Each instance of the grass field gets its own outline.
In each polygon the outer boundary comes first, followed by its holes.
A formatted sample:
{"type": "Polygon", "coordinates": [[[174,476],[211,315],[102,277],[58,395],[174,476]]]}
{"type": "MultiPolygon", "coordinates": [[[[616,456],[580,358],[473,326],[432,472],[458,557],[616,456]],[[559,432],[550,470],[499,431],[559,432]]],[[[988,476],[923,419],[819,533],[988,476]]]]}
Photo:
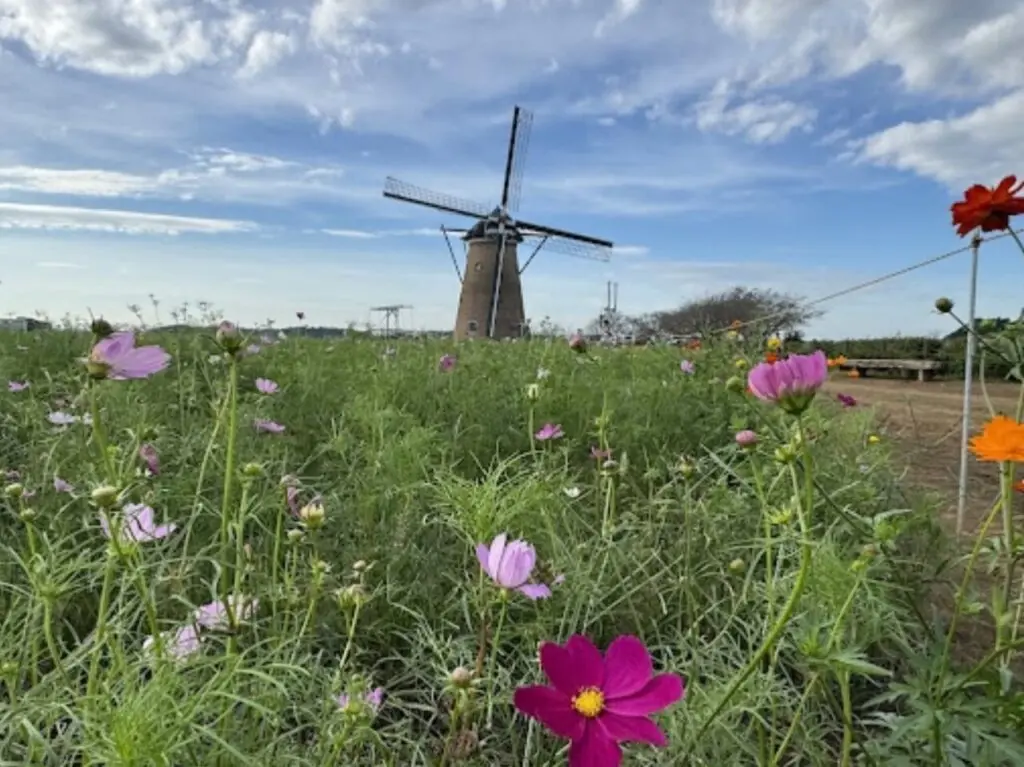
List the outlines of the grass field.
{"type": "MultiPolygon", "coordinates": [[[[521,687],[545,683],[537,648],[581,633],[603,651],[616,636],[633,635],[649,650],[655,671],[684,678],[686,697],[670,706],[638,703],[625,714],[612,686],[629,687],[642,698],[655,685],[641,660],[617,677],[609,652],[606,672],[579,689],[604,689],[592,716],[574,701],[572,715],[606,740],[628,740],[623,763],[633,765],[1007,765],[1024,763],[1019,734],[1024,698],[1000,670],[1012,644],[977,660],[966,680],[949,661],[947,621],[935,625],[928,601],[954,553],[935,509],[899,481],[904,422],[890,384],[833,380],[799,419],[744,392],[743,378],[761,352],[728,340],[688,355],[694,372],[680,371],[681,350],[633,348],[574,354],[563,341],[454,346],[406,341],[389,350],[372,340],[315,341],[294,337],[245,352],[249,341],[205,333],[143,336],[171,354],[168,368],[141,380],[87,380],[88,335],[56,332],[0,339],[0,374],[29,386],[0,395],[0,467],[8,471],[0,567],[0,695],[0,763],[50,765],[565,765],[566,741],[523,712],[521,687]],[[537,554],[528,583],[534,597],[482,566],[475,550],[501,534],[528,542],[537,554]],[[869,407],[840,408],[829,390],[847,391],[891,414],[887,425],[869,407]],[[155,517],[108,536],[145,506],[155,517]],[[634,720],[652,713],[666,740],[634,720]],[[741,447],[735,434],[753,429],[757,443],[741,447]]],[[[573,766],[617,764],[617,747],[587,751],[575,742],[573,766]]],[[[561,682],[586,676],[580,654],[562,654],[561,682]]]]}

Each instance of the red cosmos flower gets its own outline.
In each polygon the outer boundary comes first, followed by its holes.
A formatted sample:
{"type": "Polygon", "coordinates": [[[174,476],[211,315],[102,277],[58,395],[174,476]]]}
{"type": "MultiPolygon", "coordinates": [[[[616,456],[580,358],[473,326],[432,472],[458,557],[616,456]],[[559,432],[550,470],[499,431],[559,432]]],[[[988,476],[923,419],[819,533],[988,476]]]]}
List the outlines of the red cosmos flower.
{"type": "Polygon", "coordinates": [[[1008,175],[994,188],[989,188],[982,185],[974,185],[965,191],[965,200],[951,205],[952,223],[957,229],[957,234],[963,237],[979,227],[983,232],[1004,231],[1009,228],[1009,217],[1015,215],[1024,214],[1024,197],[1017,196],[1024,187],[1024,182],[1018,183],[1015,175],[1008,175]]]}
{"type": "Polygon", "coordinates": [[[548,642],[540,645],[540,664],[552,686],[526,686],[515,690],[514,704],[520,712],[541,722],[557,736],[570,740],[569,767],[618,767],[622,761],[621,741],[642,742],[661,747],[667,744],[665,736],[649,716],[682,699],[685,691],[683,679],[675,674],[660,674],[654,677],[652,659],[640,639],[627,635],[618,637],[609,646],[603,658],[596,646],[584,636],[572,635],[564,646],[548,642]]]}

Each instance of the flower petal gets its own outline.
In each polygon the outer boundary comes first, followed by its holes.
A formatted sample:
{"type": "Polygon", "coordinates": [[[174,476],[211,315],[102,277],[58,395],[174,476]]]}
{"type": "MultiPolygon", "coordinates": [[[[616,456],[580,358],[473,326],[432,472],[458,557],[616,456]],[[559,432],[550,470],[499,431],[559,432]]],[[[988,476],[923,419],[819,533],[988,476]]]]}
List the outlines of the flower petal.
{"type": "Polygon", "coordinates": [[[602,728],[607,737],[616,742],[642,742],[658,747],[664,747],[668,744],[664,734],[654,722],[645,716],[625,716],[607,711],[595,720],[597,726],[602,728]]]}
{"type": "Polygon", "coordinates": [[[551,589],[545,584],[525,584],[517,588],[518,591],[528,598],[534,600],[549,598],[551,595],[551,589]]]}
{"type": "Polygon", "coordinates": [[[625,716],[646,716],[664,709],[681,699],[685,692],[685,686],[681,677],[675,674],[660,674],[654,678],[638,692],[631,696],[607,701],[607,711],[625,716]]]}
{"type": "Polygon", "coordinates": [[[651,680],[653,673],[652,659],[642,641],[635,636],[625,635],[617,638],[610,644],[604,656],[605,674],[603,689],[606,699],[613,699],[631,696],[639,692],[651,680]]]}
{"type": "Polygon", "coordinates": [[[570,661],[575,668],[580,681],[580,687],[592,687],[603,688],[605,673],[604,661],[599,650],[587,637],[578,634],[570,637],[565,646],[570,656],[570,661]]]}
{"type": "Polygon", "coordinates": [[[619,767],[622,760],[622,751],[614,740],[610,739],[602,728],[593,724],[589,724],[581,738],[572,742],[569,751],[569,767],[619,767]]]}
{"type": "Polygon", "coordinates": [[[475,552],[479,563],[483,571],[489,575],[488,563],[489,553],[489,549],[487,545],[483,543],[479,543],[476,547],[475,552]]]}
{"type": "Polygon", "coordinates": [[[577,740],[584,735],[586,720],[575,711],[568,696],[553,688],[545,686],[526,686],[515,690],[513,700],[515,707],[524,715],[537,719],[556,735],[563,738],[577,740]]]}
{"type": "Polygon", "coordinates": [[[487,570],[491,577],[497,581],[506,545],[507,536],[504,532],[494,538],[489,549],[489,554],[487,570]]]}
{"type": "Polygon", "coordinates": [[[502,587],[514,589],[526,583],[534,567],[536,558],[533,547],[521,540],[513,540],[506,545],[497,579],[502,587]]]}

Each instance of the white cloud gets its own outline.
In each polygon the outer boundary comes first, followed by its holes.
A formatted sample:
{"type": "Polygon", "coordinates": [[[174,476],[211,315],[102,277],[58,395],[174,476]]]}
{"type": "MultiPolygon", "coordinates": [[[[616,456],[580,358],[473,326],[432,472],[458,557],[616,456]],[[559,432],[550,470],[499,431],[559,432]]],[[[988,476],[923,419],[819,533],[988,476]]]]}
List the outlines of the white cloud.
{"type": "Polygon", "coordinates": [[[817,110],[811,107],[772,97],[763,97],[732,105],[734,98],[727,81],[720,80],[709,96],[696,106],[696,124],[701,131],[718,132],[728,135],[741,135],[754,144],[767,144],[778,143],[795,131],[810,131],[817,117],[817,110]]]}
{"type": "Polygon", "coordinates": [[[260,30],[253,37],[245,58],[244,64],[237,74],[241,77],[247,78],[256,76],[262,72],[275,66],[286,57],[296,52],[297,48],[297,42],[292,34],[260,30]]]}
{"type": "Polygon", "coordinates": [[[0,202],[0,229],[23,229],[74,230],[119,232],[131,234],[164,234],[201,233],[210,234],[253,231],[258,228],[256,224],[244,221],[151,214],[129,211],[0,202]]]}
{"type": "Polygon", "coordinates": [[[336,229],[323,229],[322,232],[332,236],[353,239],[374,239],[379,236],[376,233],[358,230],[336,229]]]}

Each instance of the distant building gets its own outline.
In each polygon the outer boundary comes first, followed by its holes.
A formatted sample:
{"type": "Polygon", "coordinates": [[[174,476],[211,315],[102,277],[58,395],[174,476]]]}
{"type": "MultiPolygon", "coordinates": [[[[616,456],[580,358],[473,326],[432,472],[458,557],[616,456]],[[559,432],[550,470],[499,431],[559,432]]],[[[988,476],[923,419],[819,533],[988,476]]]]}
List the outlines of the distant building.
{"type": "Polygon", "coordinates": [[[52,329],[51,323],[27,317],[17,317],[0,319],[0,330],[23,332],[37,330],[48,330],[52,329]]]}

